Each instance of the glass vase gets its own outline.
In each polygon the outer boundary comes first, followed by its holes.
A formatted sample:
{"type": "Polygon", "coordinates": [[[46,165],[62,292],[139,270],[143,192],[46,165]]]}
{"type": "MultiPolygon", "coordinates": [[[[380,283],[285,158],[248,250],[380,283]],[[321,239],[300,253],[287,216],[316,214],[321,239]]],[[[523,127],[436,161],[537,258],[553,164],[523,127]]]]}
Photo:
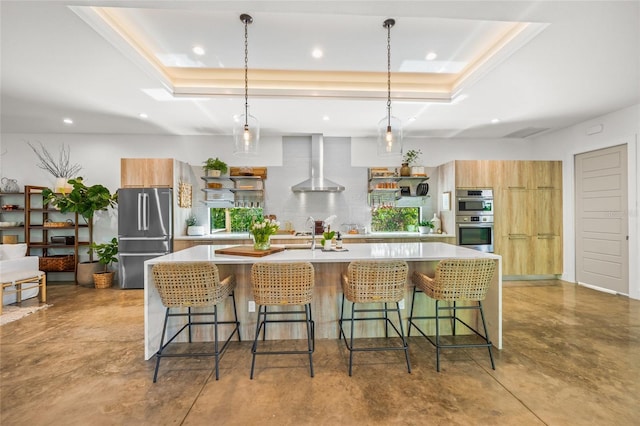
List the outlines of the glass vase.
{"type": "Polygon", "coordinates": [[[263,236],[256,237],[254,234],[253,238],[254,242],[253,246],[255,251],[256,250],[266,250],[270,249],[270,236],[266,236],[262,237],[263,236]]]}

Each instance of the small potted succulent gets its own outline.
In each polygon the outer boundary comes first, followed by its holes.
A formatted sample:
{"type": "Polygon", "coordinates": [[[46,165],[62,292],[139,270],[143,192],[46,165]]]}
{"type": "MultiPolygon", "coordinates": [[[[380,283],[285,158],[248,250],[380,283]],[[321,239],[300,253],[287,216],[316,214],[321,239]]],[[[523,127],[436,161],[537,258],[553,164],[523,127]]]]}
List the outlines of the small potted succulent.
{"type": "Polygon", "coordinates": [[[222,174],[226,173],[228,169],[227,164],[221,160],[217,156],[215,159],[210,157],[203,164],[203,169],[208,176],[213,177],[218,177],[222,174]]]}
{"type": "Polygon", "coordinates": [[[335,231],[326,231],[324,232],[323,233],[323,237],[321,241],[321,245],[322,245],[324,250],[331,250],[331,246],[333,238],[335,237],[336,233],[335,231]]]}
{"type": "Polygon", "coordinates": [[[424,234],[431,233],[433,232],[434,225],[432,221],[420,221],[418,226],[420,234],[424,234]]]}
{"type": "Polygon", "coordinates": [[[199,222],[197,217],[193,214],[192,214],[186,219],[187,231],[187,235],[191,236],[195,236],[204,235],[204,227],[199,225],[199,222]]]}

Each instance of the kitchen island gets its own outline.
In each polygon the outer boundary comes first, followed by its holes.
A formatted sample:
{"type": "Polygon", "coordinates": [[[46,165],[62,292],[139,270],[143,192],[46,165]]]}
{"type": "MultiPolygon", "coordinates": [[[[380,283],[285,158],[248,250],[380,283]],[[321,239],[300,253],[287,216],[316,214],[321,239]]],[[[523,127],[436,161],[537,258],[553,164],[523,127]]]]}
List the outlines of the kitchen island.
{"type": "MultiPolygon", "coordinates": [[[[215,254],[216,250],[233,246],[231,245],[200,245],[145,261],[144,311],[145,323],[145,359],[150,359],[157,350],[161,336],[165,310],[155,287],[151,270],[154,264],[165,262],[209,261],[219,266],[221,278],[233,272],[237,280],[236,297],[241,336],[246,340],[253,339],[257,313],[248,311],[248,302],[253,300],[251,289],[250,274],[252,264],[258,262],[311,262],[315,270],[315,285],[312,305],[316,337],[337,339],[339,335],[338,323],[342,297],[340,275],[347,270],[349,262],[356,260],[373,260],[402,259],[409,263],[409,276],[415,271],[432,274],[438,261],[447,258],[492,258],[497,262],[496,272],[484,303],[486,321],[492,342],[497,348],[502,349],[502,298],[501,257],[444,243],[379,243],[349,244],[344,252],[303,249],[289,249],[263,257],[255,257],[215,254]]],[[[303,338],[303,330],[293,326],[270,328],[268,339],[292,339],[303,338]]],[[[362,325],[358,335],[365,337],[377,337],[384,336],[383,324],[362,325]]],[[[419,295],[416,302],[417,313],[421,315],[433,311],[433,303],[423,295],[419,295]]],[[[193,336],[193,341],[209,341],[213,339],[212,331],[196,326],[193,336]]],[[[404,325],[409,314],[413,286],[410,280],[406,293],[403,314],[404,325]]],[[[230,303],[222,306],[219,311],[221,318],[230,318],[230,303]]],[[[176,330],[181,326],[177,318],[174,323],[170,322],[170,329],[176,330]]]]}

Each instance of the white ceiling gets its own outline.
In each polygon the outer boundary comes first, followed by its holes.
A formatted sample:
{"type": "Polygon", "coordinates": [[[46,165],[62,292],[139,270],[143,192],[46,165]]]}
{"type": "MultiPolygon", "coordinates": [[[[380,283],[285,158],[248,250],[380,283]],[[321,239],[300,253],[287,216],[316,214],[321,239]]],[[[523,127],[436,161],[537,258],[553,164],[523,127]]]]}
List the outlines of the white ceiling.
{"type": "Polygon", "coordinates": [[[243,114],[243,86],[204,88],[217,96],[173,97],[169,91],[201,91],[202,87],[185,90],[165,75],[172,65],[190,66],[199,72],[217,72],[243,68],[243,25],[238,18],[241,13],[251,13],[255,22],[249,26],[249,102],[252,114],[260,120],[262,135],[323,133],[328,136],[375,136],[377,123],[386,113],[386,32],[381,23],[390,16],[398,21],[391,31],[393,113],[402,120],[406,137],[481,138],[505,137],[511,133],[560,128],[640,102],[640,1],[547,1],[447,2],[419,1],[200,1],[1,1],[1,130],[5,133],[72,133],[206,135],[231,135],[234,115],[243,114]],[[309,71],[372,74],[379,82],[338,93],[302,91],[252,87],[251,75],[259,75],[259,70],[309,71]],[[445,78],[447,74],[425,72],[456,69],[477,59],[511,24],[527,22],[530,26],[453,87],[451,93],[437,95],[448,101],[432,101],[419,84],[404,92],[399,82],[411,69],[420,78],[445,78]],[[104,7],[139,45],[135,49],[109,26],[88,5],[104,7]],[[325,54],[321,60],[310,57],[314,47],[323,47],[325,54]],[[195,44],[203,46],[207,53],[200,58],[190,51],[195,44]],[[435,64],[423,58],[431,50],[439,53],[435,64]],[[65,117],[73,118],[74,125],[62,124],[65,117]],[[147,113],[148,119],[139,118],[139,113],[147,113]],[[158,93],[168,100],[158,100],[158,93]]]}

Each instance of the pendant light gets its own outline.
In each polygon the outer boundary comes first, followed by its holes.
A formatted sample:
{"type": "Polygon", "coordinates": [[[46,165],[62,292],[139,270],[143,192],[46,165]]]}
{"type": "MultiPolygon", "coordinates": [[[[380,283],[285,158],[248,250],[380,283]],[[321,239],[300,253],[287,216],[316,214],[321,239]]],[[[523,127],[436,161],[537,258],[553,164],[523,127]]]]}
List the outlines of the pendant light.
{"type": "Polygon", "coordinates": [[[240,19],[244,24],[244,76],[245,90],[244,94],[245,102],[245,109],[244,114],[239,117],[233,129],[234,143],[234,154],[239,155],[257,155],[259,151],[259,143],[260,131],[258,119],[249,114],[248,97],[248,25],[253,22],[253,18],[247,14],[241,14],[240,19]]]}
{"type": "Polygon", "coordinates": [[[391,29],[395,24],[395,19],[387,19],[383,22],[383,26],[387,31],[387,115],[378,124],[377,150],[379,156],[397,155],[401,155],[402,151],[402,130],[400,120],[391,115],[391,57],[390,34],[391,29]]]}

